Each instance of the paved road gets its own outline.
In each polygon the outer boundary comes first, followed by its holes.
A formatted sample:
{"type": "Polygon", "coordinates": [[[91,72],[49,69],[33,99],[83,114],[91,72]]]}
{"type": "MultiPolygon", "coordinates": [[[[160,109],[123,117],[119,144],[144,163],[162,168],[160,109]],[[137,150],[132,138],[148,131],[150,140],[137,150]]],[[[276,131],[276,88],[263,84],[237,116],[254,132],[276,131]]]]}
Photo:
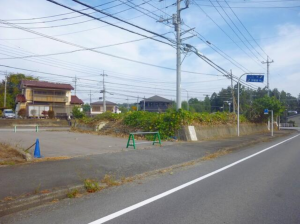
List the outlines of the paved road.
{"type": "Polygon", "coordinates": [[[285,223],[292,224],[300,223],[300,146],[300,135],[276,146],[282,139],[270,143],[266,143],[230,154],[214,160],[203,162],[192,167],[175,171],[173,175],[167,174],[153,177],[119,187],[109,189],[99,193],[76,199],[69,199],[53,205],[42,207],[0,218],[0,223],[41,223],[45,224],[50,223],[88,223],[98,220],[100,221],[94,223],[103,223],[100,219],[112,214],[112,219],[106,223],[136,224],[145,223],[157,224],[197,223],[244,223],[264,223],[281,224],[285,223]],[[128,212],[120,216],[114,213],[127,208],[128,212]],[[181,190],[175,191],[177,186],[181,186],[181,190]],[[145,206],[141,206],[140,202],[144,202],[145,206]],[[158,200],[153,199],[158,194],[158,200]],[[173,194],[168,194],[173,189],[173,194]],[[135,208],[129,207],[136,204],[135,208]]]}

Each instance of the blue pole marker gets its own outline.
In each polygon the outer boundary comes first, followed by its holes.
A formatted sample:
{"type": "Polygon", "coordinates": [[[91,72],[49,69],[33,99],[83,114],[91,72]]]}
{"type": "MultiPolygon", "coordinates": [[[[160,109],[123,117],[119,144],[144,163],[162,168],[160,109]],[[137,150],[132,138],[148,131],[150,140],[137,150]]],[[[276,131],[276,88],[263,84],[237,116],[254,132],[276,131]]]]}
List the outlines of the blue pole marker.
{"type": "Polygon", "coordinates": [[[34,153],[34,158],[42,158],[40,152],[40,148],[39,139],[36,139],[36,141],[34,153]]]}
{"type": "Polygon", "coordinates": [[[269,114],[269,110],[268,109],[264,109],[264,114],[269,114]]]}

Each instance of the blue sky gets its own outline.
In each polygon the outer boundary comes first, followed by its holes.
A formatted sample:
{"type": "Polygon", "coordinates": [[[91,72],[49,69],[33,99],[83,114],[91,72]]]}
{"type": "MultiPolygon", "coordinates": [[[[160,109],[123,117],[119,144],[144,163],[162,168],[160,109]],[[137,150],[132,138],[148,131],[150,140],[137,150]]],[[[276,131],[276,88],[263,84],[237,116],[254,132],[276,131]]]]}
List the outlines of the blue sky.
{"type": "MultiPolygon", "coordinates": [[[[245,72],[227,60],[228,56],[248,71],[266,73],[266,65],[261,64],[261,60],[266,60],[267,54],[275,62],[270,65],[270,87],[289,92],[296,96],[300,93],[299,83],[300,79],[300,40],[300,1],[296,0],[283,1],[279,0],[246,1],[238,0],[231,0],[227,1],[239,19],[237,19],[224,0],[219,1],[225,11],[239,29],[233,25],[221,8],[217,7],[219,11],[233,28],[237,34],[233,32],[214,7],[202,6],[207,5],[212,6],[210,0],[192,0],[188,9],[182,11],[183,31],[193,27],[202,38],[196,36],[185,41],[194,46],[203,54],[228,71],[232,69],[234,75],[239,76],[245,72]],[[223,57],[210,47],[216,47],[227,55],[223,57]],[[206,44],[202,40],[208,40],[212,45],[206,44]],[[270,8],[272,7],[294,7],[292,8],[270,8]],[[243,25],[247,28],[248,32],[244,29],[243,25]]],[[[76,53],[37,58],[23,59],[1,59],[11,57],[39,54],[49,54],[75,50],[79,48],[41,37],[37,35],[13,28],[6,28],[1,24],[0,33],[0,64],[37,71],[24,73],[37,76],[41,79],[51,81],[73,83],[75,75],[79,78],[77,95],[87,102],[89,101],[89,90],[92,90],[92,101],[98,100],[102,86],[100,73],[104,70],[107,75],[107,90],[114,94],[108,96],[110,101],[121,102],[136,102],[137,97],[149,97],[156,94],[175,100],[176,73],[175,71],[144,65],[89,51],[80,51],[76,53]],[[66,76],[66,77],[42,74],[38,72],[46,72],[66,76]]],[[[70,18],[79,15],[75,13],[60,16],[56,15],[70,11],[45,0],[2,0],[0,4],[1,20],[6,20],[19,26],[27,27],[37,32],[48,35],[89,48],[117,44],[144,38],[108,25],[98,21],[81,22],[91,19],[84,16],[76,18],[70,18]],[[38,18],[47,16],[55,16],[48,18],[38,18]],[[79,24],[73,25],[67,24],[79,22],[79,24]]],[[[83,1],[93,6],[108,3],[98,8],[103,9],[110,8],[105,11],[112,14],[125,10],[124,12],[116,14],[120,18],[160,34],[166,34],[170,38],[174,39],[174,29],[171,24],[163,24],[155,21],[161,16],[165,18],[175,13],[174,0],[133,0],[129,2],[125,0],[83,1]],[[133,9],[134,5],[139,5],[143,8],[133,9]]],[[[189,53],[182,64],[182,70],[205,74],[182,73],[182,88],[189,90],[189,96],[203,99],[204,95],[213,93],[229,86],[231,82],[195,55],[189,53]]],[[[147,39],[124,44],[98,49],[102,52],[129,59],[171,68],[176,68],[176,50],[170,46],[147,39]]],[[[154,35],[120,22],[112,18],[102,18],[104,20],[148,36],[154,35]]],[[[64,0],[59,2],[75,9],[85,8],[70,0],[64,0]]],[[[22,70],[0,67],[0,71],[14,72],[22,70]]],[[[211,0],[215,6],[219,6],[217,0],[211,0]]],[[[186,99],[186,92],[182,91],[182,98],[186,99]]],[[[98,17],[104,17],[98,13],[93,13],[98,17]]],[[[266,83],[254,85],[264,87],[266,83]]]]}

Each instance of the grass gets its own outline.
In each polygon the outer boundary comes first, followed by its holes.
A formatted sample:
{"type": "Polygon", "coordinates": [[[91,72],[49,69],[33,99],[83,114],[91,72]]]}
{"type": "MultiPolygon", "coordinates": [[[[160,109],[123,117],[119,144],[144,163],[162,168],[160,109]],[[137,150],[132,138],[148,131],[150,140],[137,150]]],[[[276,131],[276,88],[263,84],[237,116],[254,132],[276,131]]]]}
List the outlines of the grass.
{"type": "Polygon", "coordinates": [[[89,193],[93,193],[98,191],[101,190],[100,185],[99,187],[99,182],[97,180],[91,179],[85,179],[84,182],[84,186],[87,192],[89,193]]]}
{"type": "Polygon", "coordinates": [[[67,193],[67,198],[76,198],[79,193],[80,192],[76,189],[73,190],[67,193]]]}
{"type": "Polygon", "coordinates": [[[109,187],[114,186],[119,186],[121,183],[117,181],[116,180],[114,176],[108,175],[106,174],[102,180],[101,179],[101,183],[105,184],[109,187]]]}
{"type": "Polygon", "coordinates": [[[26,161],[22,154],[17,150],[10,145],[5,143],[0,143],[0,165],[13,165],[26,162],[26,161]]]}

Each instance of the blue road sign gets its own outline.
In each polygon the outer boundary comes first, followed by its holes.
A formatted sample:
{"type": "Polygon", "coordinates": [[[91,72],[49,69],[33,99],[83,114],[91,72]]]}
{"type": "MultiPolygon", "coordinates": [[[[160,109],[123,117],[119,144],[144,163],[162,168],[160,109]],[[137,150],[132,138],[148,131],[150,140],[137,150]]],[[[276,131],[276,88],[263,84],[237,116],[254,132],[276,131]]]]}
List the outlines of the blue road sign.
{"type": "Polygon", "coordinates": [[[264,75],[247,75],[246,80],[246,82],[264,82],[264,75]]]}
{"type": "Polygon", "coordinates": [[[269,114],[269,110],[268,109],[264,109],[264,114],[269,114]]]}

